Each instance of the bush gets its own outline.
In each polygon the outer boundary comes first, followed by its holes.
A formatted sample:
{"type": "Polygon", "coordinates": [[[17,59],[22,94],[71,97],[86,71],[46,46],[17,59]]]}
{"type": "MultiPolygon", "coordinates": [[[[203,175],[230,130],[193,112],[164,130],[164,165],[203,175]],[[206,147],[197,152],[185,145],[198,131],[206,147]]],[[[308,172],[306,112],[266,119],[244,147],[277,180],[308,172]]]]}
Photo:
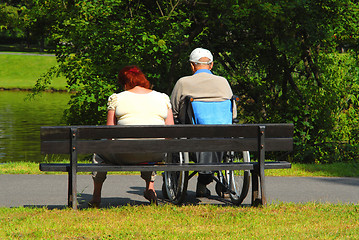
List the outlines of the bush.
{"type": "Polygon", "coordinates": [[[325,163],[348,162],[355,162],[359,163],[359,144],[337,143],[326,143],[311,145],[297,145],[293,154],[295,162],[304,163],[325,163]]]}
{"type": "MultiPolygon", "coordinates": [[[[358,142],[359,96],[358,41],[358,24],[351,24],[359,21],[358,2],[349,0],[317,1],[288,1],[284,0],[270,1],[230,1],[226,4],[218,0],[214,0],[207,4],[191,1],[178,1],[174,6],[172,1],[157,1],[155,5],[150,1],[65,1],[56,0],[52,1],[38,1],[24,16],[28,16],[27,26],[38,33],[50,31],[52,40],[57,43],[56,54],[59,66],[46,76],[62,73],[68,80],[68,89],[77,93],[71,99],[66,115],[69,124],[104,124],[106,117],[106,101],[109,95],[117,90],[116,75],[119,69],[125,65],[138,64],[149,78],[155,89],[169,94],[177,79],[190,73],[188,67],[188,55],[193,48],[201,46],[209,49],[214,53],[215,61],[214,73],[226,77],[230,82],[236,95],[241,96],[238,115],[245,122],[263,123],[280,122],[293,122],[295,127],[296,154],[295,161],[318,162],[336,161],[335,154],[343,153],[349,159],[356,157],[348,147],[326,144],[329,142],[351,144],[358,142]],[[347,52],[339,53],[339,48],[347,52]]],[[[38,81],[37,90],[52,82],[46,77],[38,81]]]]}

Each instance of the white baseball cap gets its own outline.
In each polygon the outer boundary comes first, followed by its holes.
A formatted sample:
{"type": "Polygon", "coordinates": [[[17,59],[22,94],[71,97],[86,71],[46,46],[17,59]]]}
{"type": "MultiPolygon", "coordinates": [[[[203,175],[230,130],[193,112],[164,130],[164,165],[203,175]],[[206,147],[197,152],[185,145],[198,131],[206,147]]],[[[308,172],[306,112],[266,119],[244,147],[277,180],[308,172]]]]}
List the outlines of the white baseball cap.
{"type": "Polygon", "coordinates": [[[203,64],[211,64],[209,63],[213,62],[213,56],[209,50],[201,48],[196,48],[191,52],[189,60],[191,62],[203,64]],[[209,59],[209,61],[207,62],[200,62],[199,60],[204,57],[205,57],[209,59]]]}

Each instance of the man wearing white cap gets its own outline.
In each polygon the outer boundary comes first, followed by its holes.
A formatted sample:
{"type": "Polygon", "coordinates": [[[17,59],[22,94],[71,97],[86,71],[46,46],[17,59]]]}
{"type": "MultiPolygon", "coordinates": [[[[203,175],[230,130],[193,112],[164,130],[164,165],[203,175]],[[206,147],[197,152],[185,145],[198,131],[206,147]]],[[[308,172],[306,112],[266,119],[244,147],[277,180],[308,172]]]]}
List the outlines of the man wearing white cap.
{"type": "MultiPolygon", "coordinates": [[[[211,70],[213,67],[213,56],[209,50],[201,48],[197,48],[192,51],[189,60],[193,75],[180,78],[175,85],[171,95],[171,101],[174,119],[183,119],[183,114],[185,114],[184,107],[185,97],[190,96],[199,101],[224,101],[232,98],[233,94],[230,86],[227,80],[223,77],[212,74],[211,70]]],[[[199,173],[197,185],[196,194],[197,197],[205,197],[210,195],[210,191],[206,187],[212,180],[212,173],[204,172],[199,173]]],[[[204,153],[197,153],[198,162],[203,163],[218,162],[223,155],[210,152],[206,152],[204,153]]],[[[236,111],[234,111],[234,117],[236,117],[236,111]]]]}

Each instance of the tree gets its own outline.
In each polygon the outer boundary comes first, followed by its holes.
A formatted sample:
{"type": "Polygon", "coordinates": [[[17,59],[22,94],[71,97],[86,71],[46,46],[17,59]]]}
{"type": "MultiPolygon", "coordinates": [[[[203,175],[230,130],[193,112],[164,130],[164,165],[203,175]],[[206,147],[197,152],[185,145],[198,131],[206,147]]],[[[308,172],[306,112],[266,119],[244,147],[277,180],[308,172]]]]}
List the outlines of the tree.
{"type": "Polygon", "coordinates": [[[0,30],[6,29],[14,27],[13,23],[17,21],[18,17],[17,7],[9,6],[8,5],[3,3],[1,4],[0,5],[0,30]]]}
{"type": "Polygon", "coordinates": [[[147,74],[155,89],[169,93],[178,78],[188,74],[188,55],[193,48],[200,46],[210,49],[215,55],[216,64],[214,72],[229,79],[236,94],[241,96],[239,114],[245,122],[294,122],[295,126],[297,143],[302,146],[319,144],[327,141],[338,140],[338,124],[343,122],[337,118],[347,113],[347,134],[341,136],[346,142],[354,137],[348,135],[351,131],[358,115],[358,93],[358,70],[357,66],[358,32],[357,23],[359,19],[358,2],[349,0],[331,0],[327,1],[303,0],[268,0],[222,1],[218,0],[198,1],[190,0],[148,1],[117,1],[113,0],[91,1],[37,1],[37,8],[44,7],[52,10],[57,20],[51,28],[52,37],[57,43],[56,52],[59,66],[38,82],[37,90],[50,83],[49,78],[52,74],[62,73],[67,77],[69,89],[77,93],[72,97],[67,115],[69,124],[104,124],[107,96],[117,89],[116,74],[121,67],[128,64],[138,64],[147,74]],[[341,59],[350,65],[337,64],[336,58],[341,59]],[[338,70],[346,72],[351,76],[336,74],[338,70]],[[344,54],[338,54],[338,48],[346,50],[344,54]]]}
{"type": "MultiPolygon", "coordinates": [[[[7,37],[19,31],[20,22],[20,18],[18,12],[19,12],[19,8],[17,4],[12,2],[8,3],[0,3],[0,33],[3,37],[4,35],[7,37]]],[[[4,43],[4,40],[0,41],[4,43]]]]}

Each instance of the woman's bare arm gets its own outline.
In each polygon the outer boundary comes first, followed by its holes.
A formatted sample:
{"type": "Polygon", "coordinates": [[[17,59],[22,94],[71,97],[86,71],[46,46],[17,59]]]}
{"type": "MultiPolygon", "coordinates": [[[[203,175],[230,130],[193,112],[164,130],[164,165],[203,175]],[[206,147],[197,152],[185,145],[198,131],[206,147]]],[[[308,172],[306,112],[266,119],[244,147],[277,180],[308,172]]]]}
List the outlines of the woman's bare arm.
{"type": "Polygon", "coordinates": [[[107,125],[116,125],[116,121],[115,110],[109,110],[107,116],[107,125]]]}
{"type": "Polygon", "coordinates": [[[174,125],[174,121],[173,116],[172,109],[168,109],[167,119],[166,117],[165,121],[165,125],[174,125]]]}

